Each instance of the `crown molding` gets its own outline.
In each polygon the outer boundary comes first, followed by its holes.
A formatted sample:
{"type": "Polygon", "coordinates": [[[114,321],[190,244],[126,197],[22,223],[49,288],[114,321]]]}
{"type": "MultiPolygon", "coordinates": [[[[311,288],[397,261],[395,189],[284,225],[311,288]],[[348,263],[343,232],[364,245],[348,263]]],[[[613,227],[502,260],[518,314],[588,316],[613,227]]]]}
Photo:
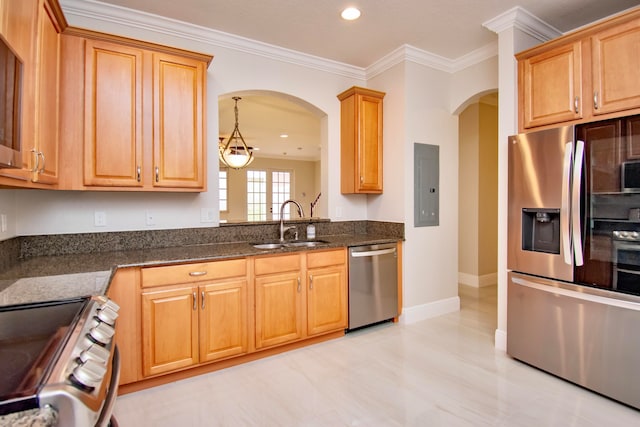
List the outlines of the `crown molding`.
{"type": "Polygon", "coordinates": [[[383,72],[400,63],[408,61],[449,73],[454,73],[498,55],[498,43],[495,41],[458,58],[452,60],[441,56],[430,53],[406,44],[401,46],[367,68],[366,72],[367,80],[383,72]]]}
{"type": "Polygon", "coordinates": [[[214,54],[215,47],[222,47],[296,65],[300,65],[314,69],[360,80],[365,80],[365,72],[363,68],[326,59],[254,40],[168,18],[93,0],[60,0],[63,11],[71,25],[76,25],[74,21],[86,19],[132,28],[136,30],[140,29],[165,36],[169,36],[210,45],[214,54]]]}
{"type": "Polygon", "coordinates": [[[498,34],[503,31],[510,28],[516,28],[536,39],[542,42],[547,41],[562,35],[561,31],[543,21],[520,6],[517,6],[483,23],[482,26],[498,34]]]}
{"type": "Polygon", "coordinates": [[[59,0],[63,11],[71,26],[82,26],[75,23],[88,20],[117,25],[136,30],[142,29],[148,32],[184,40],[196,42],[211,46],[211,53],[215,53],[215,48],[220,47],[284,62],[363,81],[373,77],[404,61],[409,61],[449,73],[453,73],[497,55],[497,42],[492,43],[454,60],[430,53],[409,45],[403,45],[383,57],[367,68],[363,68],[311,55],[212,29],[136,10],[92,0],[59,0]]]}

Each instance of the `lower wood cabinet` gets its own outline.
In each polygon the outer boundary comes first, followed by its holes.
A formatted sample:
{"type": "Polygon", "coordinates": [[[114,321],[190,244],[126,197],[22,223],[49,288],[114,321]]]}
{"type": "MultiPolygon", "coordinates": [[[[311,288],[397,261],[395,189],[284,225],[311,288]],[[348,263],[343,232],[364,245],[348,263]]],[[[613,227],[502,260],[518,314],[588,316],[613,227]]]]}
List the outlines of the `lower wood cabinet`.
{"type": "Polygon", "coordinates": [[[131,385],[130,390],[144,388],[144,384],[161,380],[169,374],[194,368],[203,369],[203,365],[221,363],[226,366],[261,357],[258,353],[271,354],[284,350],[277,348],[289,344],[304,346],[305,340],[344,332],[348,324],[346,248],[318,250],[217,261],[152,267],[118,269],[107,294],[122,307],[118,321],[116,341],[121,351],[121,385],[131,385]]]}
{"type": "Polygon", "coordinates": [[[315,251],[285,255],[255,258],[256,337],[256,349],[264,348],[290,342],[312,336],[346,328],[348,323],[346,260],[346,249],[325,251],[315,251]]]}
{"type": "Polygon", "coordinates": [[[141,315],[142,319],[142,376],[148,377],[244,353],[248,351],[247,328],[248,323],[247,284],[247,261],[243,259],[205,263],[146,268],[142,269],[141,315]],[[167,282],[182,283],[170,286],[167,282]]]}

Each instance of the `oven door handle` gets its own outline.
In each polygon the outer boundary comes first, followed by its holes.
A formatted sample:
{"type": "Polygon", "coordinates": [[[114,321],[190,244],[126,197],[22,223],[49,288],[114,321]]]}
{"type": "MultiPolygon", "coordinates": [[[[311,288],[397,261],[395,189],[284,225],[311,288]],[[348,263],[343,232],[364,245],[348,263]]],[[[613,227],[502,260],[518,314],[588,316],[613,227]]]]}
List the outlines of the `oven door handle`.
{"type": "Polygon", "coordinates": [[[109,388],[105,397],[105,401],[101,412],[95,427],[106,427],[110,425],[113,427],[117,427],[117,422],[115,422],[115,418],[112,419],[113,410],[116,402],[118,387],[120,376],[120,359],[118,346],[115,345],[112,359],[111,380],[110,378],[109,388]]]}

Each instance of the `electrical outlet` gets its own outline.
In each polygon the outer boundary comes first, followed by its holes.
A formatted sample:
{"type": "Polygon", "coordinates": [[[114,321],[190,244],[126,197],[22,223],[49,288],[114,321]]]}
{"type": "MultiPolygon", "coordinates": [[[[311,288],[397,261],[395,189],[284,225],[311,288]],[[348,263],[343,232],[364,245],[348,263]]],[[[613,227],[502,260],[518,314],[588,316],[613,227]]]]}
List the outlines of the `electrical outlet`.
{"type": "Polygon", "coordinates": [[[155,216],[152,210],[147,210],[146,213],[146,224],[147,226],[151,226],[155,225],[155,216]]]}
{"type": "Polygon", "coordinates": [[[214,214],[215,212],[213,208],[201,208],[201,222],[204,223],[209,223],[214,222],[214,214]]]}
{"type": "Polygon", "coordinates": [[[95,211],[94,214],[94,225],[97,227],[103,227],[107,225],[106,217],[106,213],[103,211],[95,211]]]}
{"type": "Polygon", "coordinates": [[[6,232],[8,228],[7,219],[7,215],[5,214],[1,214],[0,217],[0,231],[2,232],[6,232]]]}
{"type": "Polygon", "coordinates": [[[336,206],[336,218],[342,218],[342,207],[338,206],[337,208],[336,206]]]}

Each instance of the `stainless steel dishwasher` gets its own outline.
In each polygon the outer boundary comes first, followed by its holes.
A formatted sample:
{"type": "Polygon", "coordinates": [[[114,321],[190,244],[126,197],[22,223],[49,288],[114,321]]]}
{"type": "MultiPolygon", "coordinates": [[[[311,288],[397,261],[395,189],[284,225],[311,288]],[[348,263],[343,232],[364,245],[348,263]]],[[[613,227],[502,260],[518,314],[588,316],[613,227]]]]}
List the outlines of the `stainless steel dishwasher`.
{"type": "Polygon", "coordinates": [[[391,319],[398,316],[397,255],[397,250],[395,243],[385,244],[349,247],[349,330],[391,319]]]}

